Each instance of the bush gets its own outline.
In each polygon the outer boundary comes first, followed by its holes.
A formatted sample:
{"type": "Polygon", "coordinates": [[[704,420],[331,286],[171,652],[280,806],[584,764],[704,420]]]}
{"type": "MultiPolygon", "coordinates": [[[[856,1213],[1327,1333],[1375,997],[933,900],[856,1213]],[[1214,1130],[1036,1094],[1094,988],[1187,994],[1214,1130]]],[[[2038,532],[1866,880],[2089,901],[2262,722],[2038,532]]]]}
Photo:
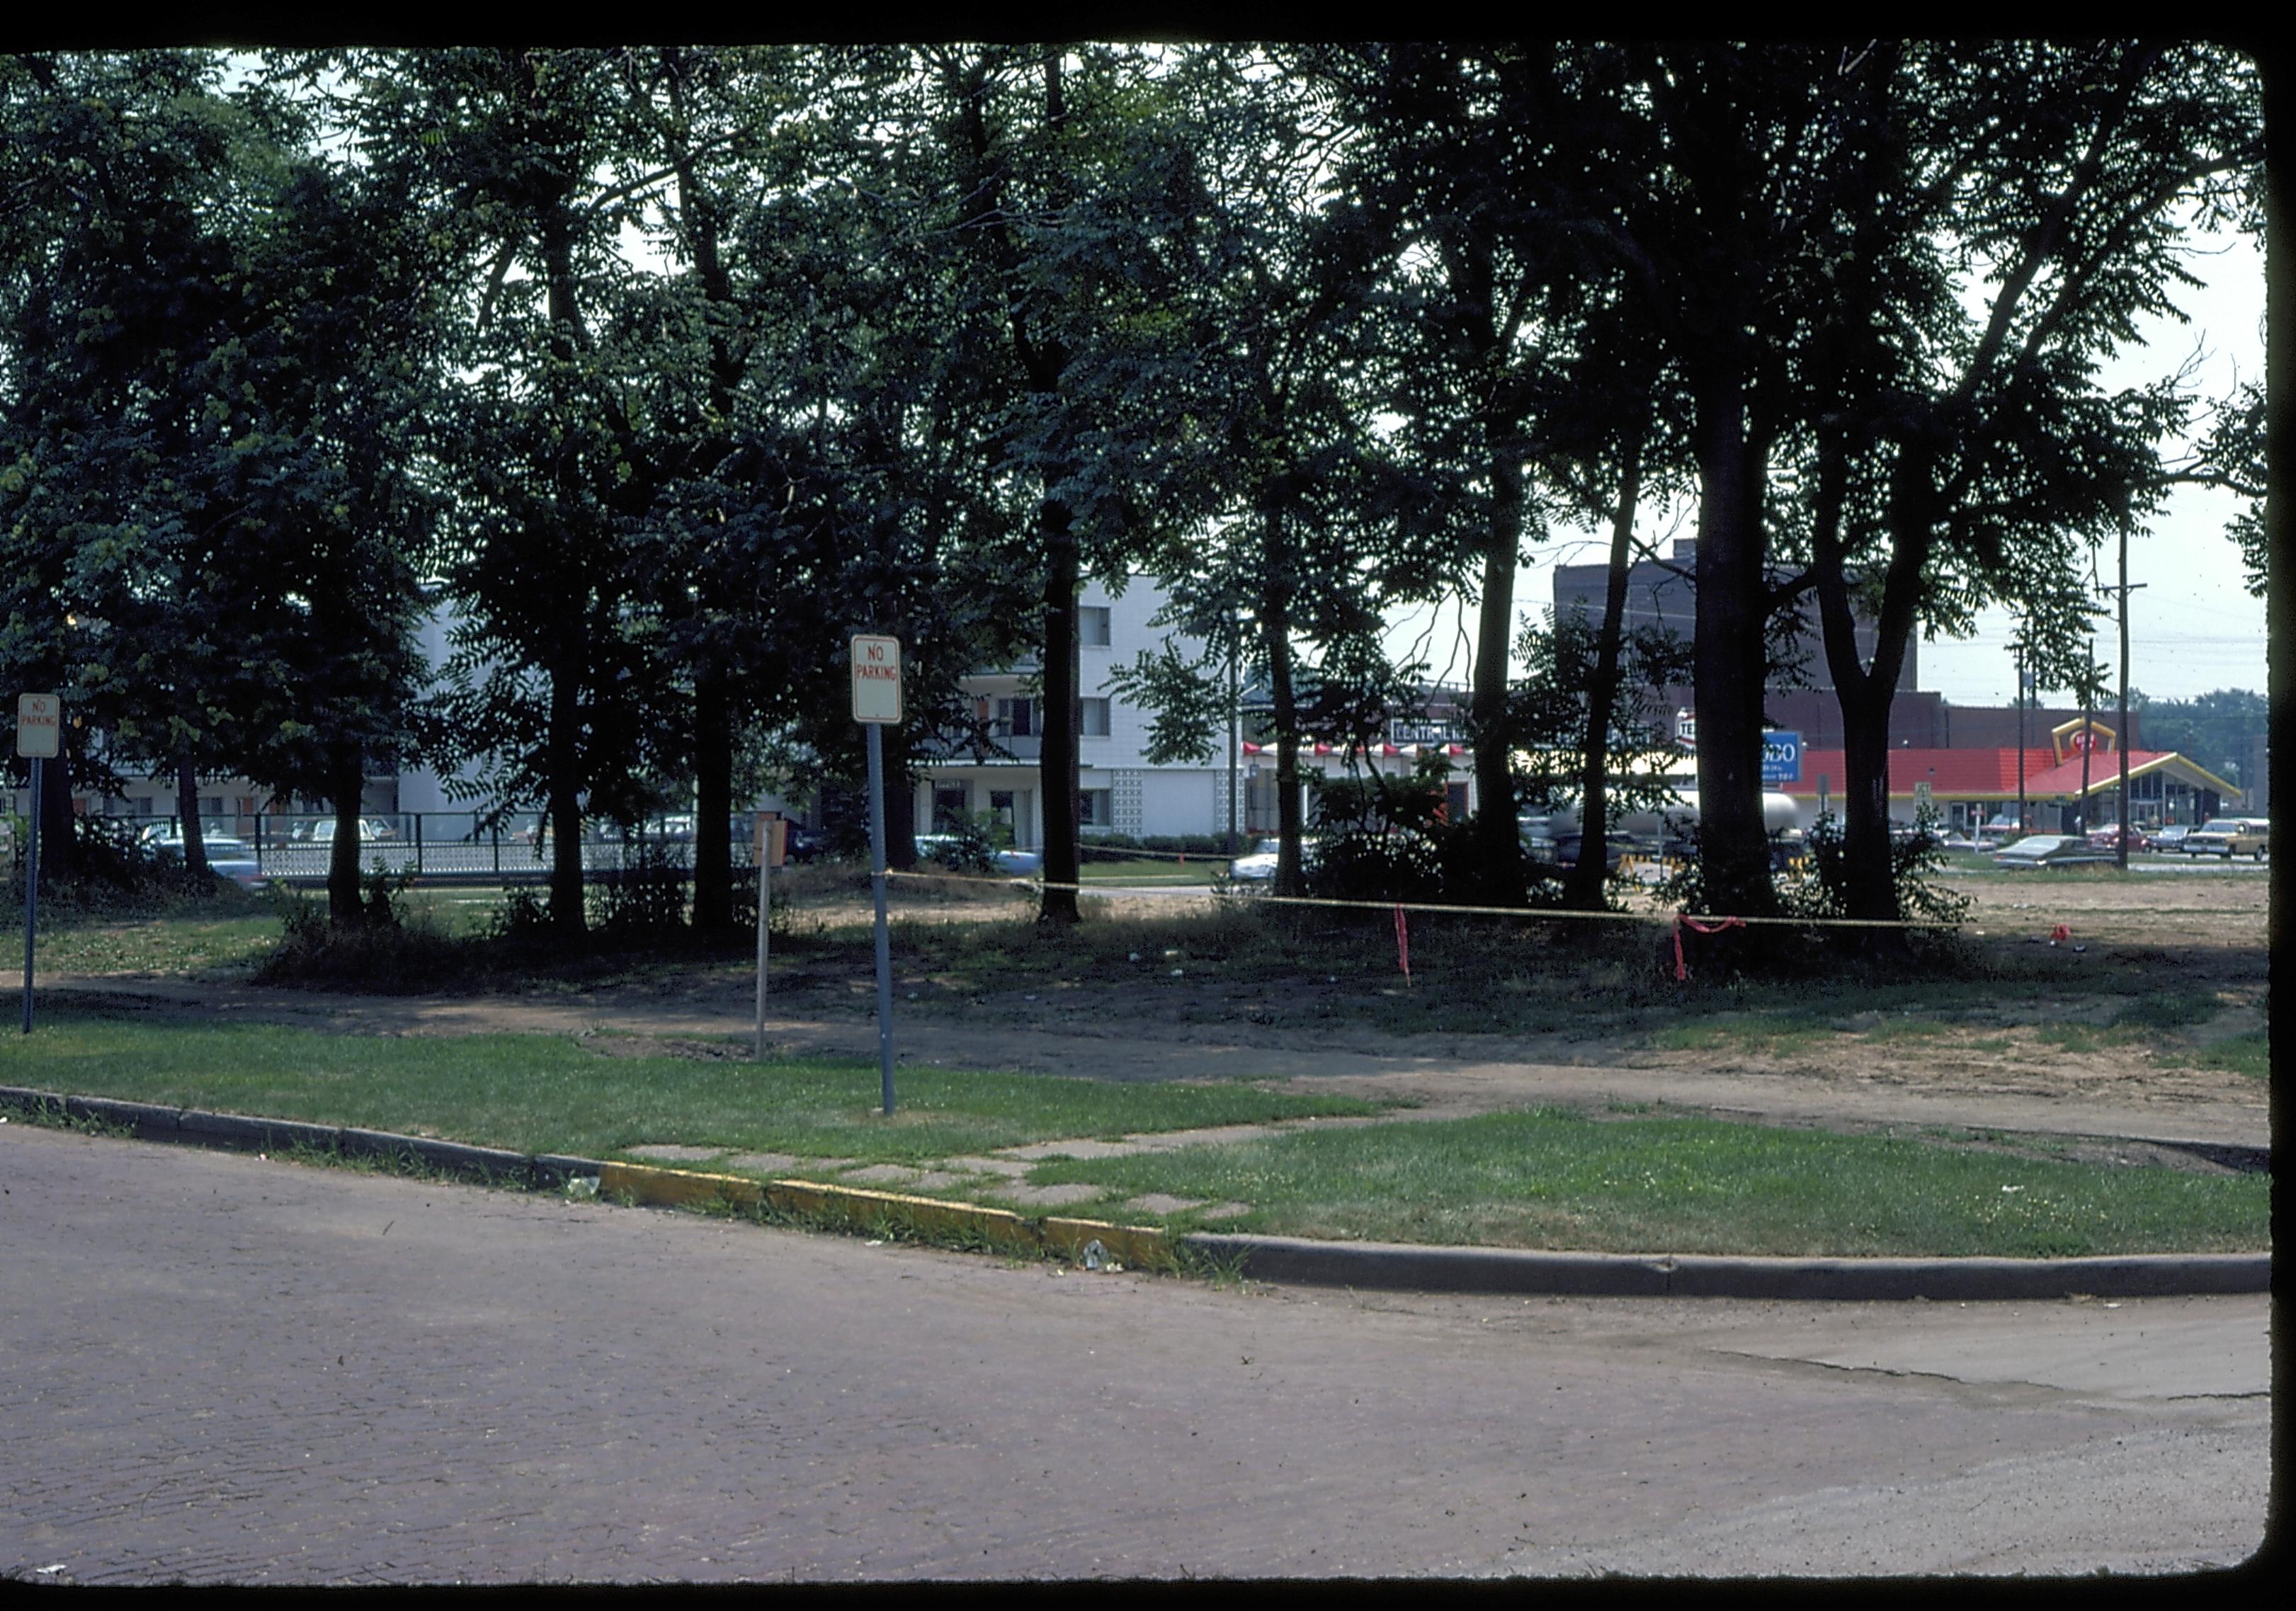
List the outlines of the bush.
{"type": "Polygon", "coordinates": [[[400,920],[395,917],[337,925],[329,919],[324,901],[288,896],[281,941],[258,967],[254,978],[262,984],[344,988],[375,994],[409,994],[466,981],[474,969],[473,945],[445,935],[426,920],[400,920]]]}
{"type": "MultiPolygon", "coordinates": [[[[1891,872],[1898,909],[1907,917],[1956,924],[1964,920],[1970,906],[1970,897],[1939,887],[1931,879],[1945,859],[1938,831],[1939,817],[1933,806],[1923,806],[1917,813],[1913,834],[1891,838],[1891,872]]],[[[1841,821],[1828,812],[1809,830],[1805,871],[1780,882],[1783,909],[1797,915],[1836,918],[1848,912],[1848,875],[1841,821]]]]}
{"type": "MultiPolygon", "coordinates": [[[[170,915],[191,909],[223,915],[261,911],[266,898],[213,873],[195,878],[179,860],[160,855],[138,838],[133,824],[110,818],[75,817],[71,877],[64,877],[45,842],[39,901],[44,920],[114,919],[170,915]]],[[[21,816],[9,818],[9,857],[5,897],[20,924],[29,850],[29,825],[21,816]]]]}
{"type": "Polygon", "coordinates": [[[672,847],[660,842],[640,839],[624,845],[622,867],[597,873],[586,889],[586,904],[600,928],[615,938],[652,937],[685,928],[687,900],[687,870],[672,847]]]}

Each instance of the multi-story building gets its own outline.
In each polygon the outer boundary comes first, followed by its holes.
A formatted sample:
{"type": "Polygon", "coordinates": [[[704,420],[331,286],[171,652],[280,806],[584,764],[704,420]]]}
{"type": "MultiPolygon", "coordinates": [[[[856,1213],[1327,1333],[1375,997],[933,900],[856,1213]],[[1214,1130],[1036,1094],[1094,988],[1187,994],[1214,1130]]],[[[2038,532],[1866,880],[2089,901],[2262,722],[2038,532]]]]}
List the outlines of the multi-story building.
{"type": "MultiPolygon", "coordinates": [[[[1095,582],[1081,594],[1079,789],[1083,834],[1142,837],[1226,834],[1234,822],[1246,836],[1275,833],[1277,821],[1275,745],[1262,742],[1267,705],[1264,689],[1241,688],[1234,744],[1226,725],[1207,735],[1210,761],[1157,765],[1145,757],[1152,713],[1127,700],[1109,679],[1112,670],[1131,665],[1141,652],[1159,653],[1169,635],[1184,657],[1201,657],[1202,642],[1151,624],[1167,602],[1164,592],[1149,578],[1135,577],[1119,595],[1095,582]]],[[[1043,831],[1042,739],[1045,715],[1033,660],[969,676],[963,684],[1003,754],[947,753],[925,763],[918,786],[916,821],[939,828],[964,815],[988,814],[1023,848],[1041,845],[1043,831]]],[[[1300,745],[1303,810],[1312,811],[1312,774],[1338,775],[1348,770],[1407,773],[1430,751],[1464,760],[1456,690],[1430,690],[1425,716],[1392,719],[1384,741],[1352,756],[1340,744],[1308,740],[1300,745]]],[[[1455,815],[1472,809],[1472,787],[1463,773],[1447,785],[1455,815]]]]}

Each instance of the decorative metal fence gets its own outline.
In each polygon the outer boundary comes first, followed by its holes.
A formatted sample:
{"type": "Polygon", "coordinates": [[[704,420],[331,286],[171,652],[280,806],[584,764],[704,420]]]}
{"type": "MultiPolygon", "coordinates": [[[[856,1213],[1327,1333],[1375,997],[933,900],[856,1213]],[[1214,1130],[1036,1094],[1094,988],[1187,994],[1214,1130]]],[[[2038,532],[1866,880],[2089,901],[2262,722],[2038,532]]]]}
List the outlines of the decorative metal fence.
{"type": "MultiPolygon", "coordinates": [[[[371,814],[361,819],[359,861],[363,871],[410,877],[422,884],[486,886],[545,882],[549,877],[554,854],[554,836],[537,814],[515,814],[491,823],[474,812],[371,814]]],[[[236,839],[244,845],[264,877],[292,887],[324,886],[328,874],[338,822],[332,815],[265,813],[201,817],[203,838],[236,839]]],[[[694,847],[690,819],[673,819],[636,830],[588,823],[579,848],[586,873],[614,873],[640,867],[682,870],[690,878],[694,847]]],[[[113,818],[149,843],[181,842],[179,818],[113,818]]],[[[745,817],[731,834],[730,864],[745,870],[752,865],[751,835],[745,817]]]]}

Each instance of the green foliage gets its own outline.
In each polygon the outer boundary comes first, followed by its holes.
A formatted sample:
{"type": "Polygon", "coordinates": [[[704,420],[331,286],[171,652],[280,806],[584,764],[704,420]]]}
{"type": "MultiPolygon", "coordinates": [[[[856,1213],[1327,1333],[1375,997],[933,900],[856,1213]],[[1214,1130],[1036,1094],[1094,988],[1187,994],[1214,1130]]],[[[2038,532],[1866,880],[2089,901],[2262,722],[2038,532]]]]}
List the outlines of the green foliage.
{"type": "MultiPolygon", "coordinates": [[[[1939,843],[1941,817],[1933,806],[1923,806],[1917,813],[1912,833],[1890,836],[1890,871],[1898,910],[1909,917],[1956,925],[1966,919],[1971,904],[1970,897],[1937,882],[1936,876],[1948,859],[1939,843]]],[[[1781,881],[1782,906],[1790,913],[1813,917],[1852,916],[1849,867],[1840,818],[1829,811],[1814,824],[1806,838],[1806,871],[1781,881]]]]}
{"type": "Polygon", "coordinates": [[[1308,870],[1308,893],[1340,899],[1422,902],[1472,899],[1475,885],[1468,827],[1450,820],[1445,788],[1450,767],[1441,757],[1423,756],[1407,777],[1376,773],[1327,778],[1311,773],[1318,846],[1313,866],[1308,870]]]}
{"type": "Polygon", "coordinates": [[[955,872],[985,874],[997,871],[993,853],[996,850],[994,830],[999,825],[986,813],[967,814],[937,830],[942,840],[931,848],[930,859],[955,872]]]}
{"type": "Polygon", "coordinates": [[[1106,680],[1107,688],[1128,702],[1151,712],[1148,739],[1142,754],[1151,765],[1206,764],[1225,748],[1219,737],[1235,707],[1227,682],[1227,667],[1211,649],[1189,660],[1168,635],[1156,653],[1140,650],[1132,666],[1112,668],[1106,680]]]}

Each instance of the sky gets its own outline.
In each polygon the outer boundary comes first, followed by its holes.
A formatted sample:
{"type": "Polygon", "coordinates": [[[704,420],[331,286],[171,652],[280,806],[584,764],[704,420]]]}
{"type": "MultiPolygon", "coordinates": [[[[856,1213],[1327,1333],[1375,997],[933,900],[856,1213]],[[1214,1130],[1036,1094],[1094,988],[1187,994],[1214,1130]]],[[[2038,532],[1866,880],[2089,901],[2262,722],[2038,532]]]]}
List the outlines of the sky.
{"type": "MultiPolygon", "coordinates": [[[[2222,688],[2266,689],[2266,642],[2264,601],[2247,594],[2239,552],[2224,532],[2240,501],[2221,490],[2177,488],[2161,515],[2130,539],[2130,683],[2152,698],[2182,699],[2222,688]]],[[[2126,351],[2103,370],[2103,384],[2115,388],[2146,384],[2202,352],[2194,380],[2203,397],[2227,395],[2236,381],[2260,377],[2264,361],[2264,283],[2262,254],[2246,237],[2202,236],[2190,266],[2207,283],[2177,298],[2191,323],[2152,318],[2143,330],[2146,345],[2126,351]]],[[[2015,699],[2014,619],[2005,609],[1982,612],[1974,637],[1923,641],[1918,650],[1919,686],[1963,706],[2008,705],[2015,699]]],[[[1416,650],[1443,681],[1463,683],[1470,675],[1472,609],[1455,603],[1396,618],[1387,639],[1391,653],[1416,650]]],[[[1517,580],[1518,612],[1536,617],[1552,603],[1554,565],[1598,563],[1606,557],[1606,538],[1559,532],[1530,552],[1517,580]]],[[[2109,666],[2114,665],[2118,642],[2109,614],[2101,617],[2096,654],[2109,666]]],[[[2098,553],[2100,579],[2112,585],[2118,555],[2111,546],[2098,553]]],[[[1685,520],[1677,536],[1694,536],[1694,524],[1685,520]]]]}

